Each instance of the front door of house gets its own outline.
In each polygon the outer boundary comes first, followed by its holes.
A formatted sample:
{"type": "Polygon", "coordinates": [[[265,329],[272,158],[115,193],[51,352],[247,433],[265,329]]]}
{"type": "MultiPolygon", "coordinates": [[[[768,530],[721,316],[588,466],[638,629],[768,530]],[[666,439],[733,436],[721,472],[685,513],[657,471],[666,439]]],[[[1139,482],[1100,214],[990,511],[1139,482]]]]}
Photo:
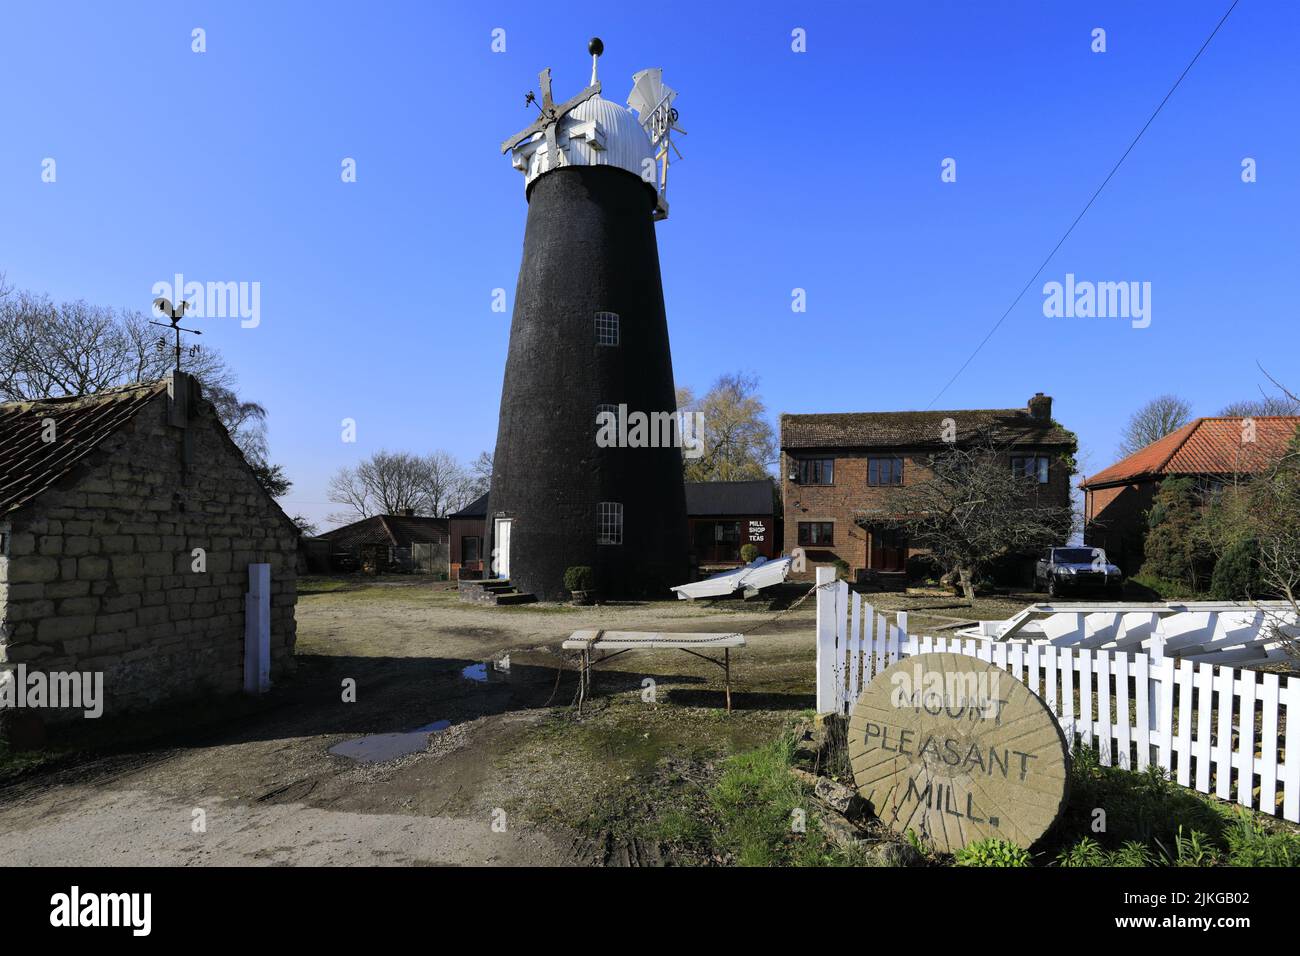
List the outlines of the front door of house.
{"type": "Polygon", "coordinates": [[[906,542],[901,532],[893,529],[877,529],[872,531],[870,568],[884,572],[896,572],[905,570],[906,552],[906,542]]]}
{"type": "Polygon", "coordinates": [[[508,579],[510,575],[510,561],[511,519],[505,518],[496,518],[494,524],[494,548],[492,557],[493,561],[492,570],[497,578],[508,579]]]}

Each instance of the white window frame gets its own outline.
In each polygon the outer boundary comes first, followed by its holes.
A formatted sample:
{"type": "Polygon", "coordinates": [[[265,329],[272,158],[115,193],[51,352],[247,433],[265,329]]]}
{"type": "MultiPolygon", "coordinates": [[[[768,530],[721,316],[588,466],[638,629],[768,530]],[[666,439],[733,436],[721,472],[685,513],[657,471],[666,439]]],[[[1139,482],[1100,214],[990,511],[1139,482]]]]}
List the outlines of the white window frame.
{"type": "Polygon", "coordinates": [[[622,503],[601,501],[598,505],[598,538],[597,543],[603,545],[623,545],[624,517],[622,503]]]}
{"type": "Polygon", "coordinates": [[[612,347],[618,347],[621,343],[621,322],[619,314],[611,311],[596,311],[595,316],[595,338],[597,346],[612,347]]]}

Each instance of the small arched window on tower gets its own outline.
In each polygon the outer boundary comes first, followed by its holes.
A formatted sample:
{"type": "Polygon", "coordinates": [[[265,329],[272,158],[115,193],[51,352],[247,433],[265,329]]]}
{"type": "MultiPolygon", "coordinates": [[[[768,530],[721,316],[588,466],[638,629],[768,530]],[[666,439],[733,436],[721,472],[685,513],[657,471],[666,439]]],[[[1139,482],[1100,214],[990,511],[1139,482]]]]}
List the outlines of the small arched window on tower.
{"type": "Polygon", "coordinates": [[[619,545],[623,544],[623,504],[614,502],[599,502],[599,511],[598,544],[619,545]]]}
{"type": "Polygon", "coordinates": [[[602,346],[618,346],[620,342],[620,318],[617,313],[604,311],[595,312],[595,324],[596,344],[602,346]]]}

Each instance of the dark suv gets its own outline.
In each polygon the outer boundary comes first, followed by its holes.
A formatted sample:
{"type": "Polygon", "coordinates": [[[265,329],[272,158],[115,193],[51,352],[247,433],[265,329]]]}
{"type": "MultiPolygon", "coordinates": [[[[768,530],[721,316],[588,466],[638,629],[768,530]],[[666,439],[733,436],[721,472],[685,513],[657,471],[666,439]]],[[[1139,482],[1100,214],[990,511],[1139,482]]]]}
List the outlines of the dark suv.
{"type": "Polygon", "coordinates": [[[1108,562],[1104,549],[1089,547],[1055,547],[1046,550],[1036,563],[1034,579],[1035,591],[1046,590],[1051,597],[1058,597],[1065,593],[1092,590],[1104,591],[1108,597],[1119,598],[1123,589],[1123,574],[1118,567],[1108,562]]]}

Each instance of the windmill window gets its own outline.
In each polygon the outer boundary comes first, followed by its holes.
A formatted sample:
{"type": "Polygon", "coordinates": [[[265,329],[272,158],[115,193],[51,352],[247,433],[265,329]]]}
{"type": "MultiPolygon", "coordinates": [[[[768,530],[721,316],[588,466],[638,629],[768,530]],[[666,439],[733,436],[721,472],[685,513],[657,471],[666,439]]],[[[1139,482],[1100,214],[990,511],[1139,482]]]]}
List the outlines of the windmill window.
{"type": "Polygon", "coordinates": [[[598,544],[619,545],[623,544],[623,507],[621,503],[611,502],[599,502],[599,511],[598,544]]]}
{"type": "Polygon", "coordinates": [[[596,344],[603,346],[618,346],[620,342],[620,318],[618,314],[613,312],[596,312],[595,320],[596,344]]]}

